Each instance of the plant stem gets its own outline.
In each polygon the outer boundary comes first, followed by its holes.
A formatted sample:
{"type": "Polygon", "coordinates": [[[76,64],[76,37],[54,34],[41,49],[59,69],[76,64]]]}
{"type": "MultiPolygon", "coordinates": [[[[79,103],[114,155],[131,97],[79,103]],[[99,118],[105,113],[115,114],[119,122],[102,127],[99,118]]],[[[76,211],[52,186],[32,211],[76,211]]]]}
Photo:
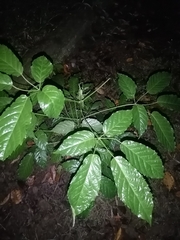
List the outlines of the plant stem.
{"type": "Polygon", "coordinates": [[[98,92],[98,90],[102,88],[111,78],[109,78],[103,83],[95,90],[83,99],[83,101],[85,101],[90,97],[97,92],[98,92]]]}
{"type": "Polygon", "coordinates": [[[36,89],[38,90],[40,89],[33,84],[22,74],[23,75],[21,75],[26,82],[36,89]]]}
{"type": "Polygon", "coordinates": [[[19,88],[14,85],[12,85],[12,87],[19,91],[29,92],[28,91],[28,90],[23,89],[19,88]]]}

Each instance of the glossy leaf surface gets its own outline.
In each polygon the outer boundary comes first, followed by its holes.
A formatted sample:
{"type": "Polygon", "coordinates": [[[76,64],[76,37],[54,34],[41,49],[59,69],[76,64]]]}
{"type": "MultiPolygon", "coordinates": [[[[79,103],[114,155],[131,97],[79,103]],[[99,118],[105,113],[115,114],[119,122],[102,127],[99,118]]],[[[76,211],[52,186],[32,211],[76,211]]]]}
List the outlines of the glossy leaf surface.
{"type": "Polygon", "coordinates": [[[94,147],[96,142],[95,139],[94,135],[91,131],[83,130],[84,131],[79,131],[67,137],[62,143],[55,153],[61,154],[63,156],[67,155],[68,156],[74,156],[81,155],[89,151],[94,147]]]}
{"type": "Polygon", "coordinates": [[[41,56],[33,60],[31,68],[31,72],[32,76],[36,82],[41,83],[47,78],[48,78],[53,71],[53,65],[45,56],[41,56]]]}
{"type": "Polygon", "coordinates": [[[6,90],[10,90],[12,87],[13,83],[11,77],[7,75],[0,72],[0,91],[6,90]]]}
{"type": "Polygon", "coordinates": [[[40,93],[39,91],[37,96],[39,104],[42,110],[48,117],[53,118],[57,118],[60,114],[64,106],[64,96],[61,90],[51,85],[46,85],[42,90],[40,93]]]}
{"type": "Polygon", "coordinates": [[[97,119],[91,118],[87,118],[83,120],[81,126],[87,128],[92,129],[97,132],[103,131],[102,130],[102,125],[97,119]]]}
{"type": "Polygon", "coordinates": [[[142,105],[134,105],[133,108],[132,113],[134,126],[138,131],[140,137],[145,131],[147,127],[148,123],[148,117],[147,112],[144,106],[142,105]]]}
{"type": "Polygon", "coordinates": [[[121,90],[128,100],[129,99],[133,99],[135,96],[136,91],[137,87],[135,83],[129,76],[122,74],[118,74],[118,84],[121,90]]]}
{"type": "Polygon", "coordinates": [[[21,75],[22,75],[23,71],[23,67],[21,63],[14,53],[6,46],[0,44],[0,71],[9,75],[12,75],[17,77],[21,75]]]}
{"type": "Polygon", "coordinates": [[[124,204],[128,206],[134,214],[150,223],[151,224],[152,217],[153,203],[152,195],[148,186],[146,182],[140,173],[125,159],[122,157],[118,156],[112,159],[111,167],[114,178],[115,184],[117,188],[117,192],[119,197],[124,203],[124,204]]]}
{"type": "Polygon", "coordinates": [[[175,148],[175,141],[174,132],[172,127],[168,120],[158,112],[156,111],[155,111],[151,114],[151,118],[152,124],[154,128],[158,139],[161,144],[169,151],[173,151],[175,148]]]}
{"type": "Polygon", "coordinates": [[[126,157],[131,164],[131,165],[135,167],[139,172],[147,177],[156,178],[162,178],[164,173],[163,172],[164,168],[163,167],[162,162],[160,158],[155,151],[148,147],[140,143],[134,141],[126,140],[128,141],[123,141],[120,146],[121,151],[126,155],[126,157]]]}
{"type": "Polygon", "coordinates": [[[68,192],[68,198],[71,206],[76,216],[77,215],[78,215],[87,209],[90,205],[95,199],[99,192],[101,179],[101,164],[99,156],[95,154],[89,154],[84,160],[82,165],[79,169],[76,174],[73,178],[70,184],[70,186],[68,192]]]}
{"type": "Polygon", "coordinates": [[[10,107],[6,109],[0,117],[0,158],[1,160],[5,160],[18,146],[22,144],[27,135],[27,131],[32,119],[32,106],[31,102],[28,97],[24,96],[26,95],[21,95],[21,96],[17,98],[15,102],[12,103],[10,107]]]}
{"type": "Polygon", "coordinates": [[[121,110],[112,114],[108,119],[104,121],[103,126],[103,130],[104,134],[108,137],[111,137],[122,134],[123,132],[127,130],[127,129],[130,125],[132,121],[132,111],[130,110],[121,110]]]}
{"type": "Polygon", "coordinates": [[[74,130],[75,128],[75,124],[74,122],[69,120],[64,120],[66,121],[63,121],[57,124],[51,131],[57,134],[64,135],[65,135],[74,130]]]}

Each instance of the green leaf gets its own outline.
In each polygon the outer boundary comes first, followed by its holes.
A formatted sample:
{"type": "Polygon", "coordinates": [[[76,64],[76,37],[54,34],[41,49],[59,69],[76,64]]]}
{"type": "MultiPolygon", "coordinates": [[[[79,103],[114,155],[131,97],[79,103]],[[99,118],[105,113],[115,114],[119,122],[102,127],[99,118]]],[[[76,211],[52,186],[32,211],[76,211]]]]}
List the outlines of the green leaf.
{"type": "Polygon", "coordinates": [[[26,180],[28,176],[29,177],[32,174],[34,166],[34,157],[32,153],[27,154],[21,161],[18,169],[18,179],[22,180],[26,180]]]}
{"type": "Polygon", "coordinates": [[[96,101],[92,104],[91,108],[92,112],[94,110],[98,110],[102,108],[103,106],[103,105],[102,101],[98,100],[96,101]]]}
{"type": "Polygon", "coordinates": [[[90,212],[94,206],[94,201],[92,202],[91,203],[87,209],[80,214],[78,216],[78,220],[79,218],[83,219],[87,218],[89,216],[90,212]]]}
{"type": "Polygon", "coordinates": [[[47,136],[42,130],[38,130],[38,132],[37,130],[35,134],[36,138],[37,139],[34,139],[35,142],[37,147],[43,150],[46,150],[47,148],[48,140],[47,136]]]}
{"type": "Polygon", "coordinates": [[[164,107],[169,109],[172,110],[180,111],[180,98],[179,98],[175,95],[171,94],[169,95],[160,95],[162,96],[158,97],[157,102],[161,107],[164,107]]]}
{"type": "Polygon", "coordinates": [[[121,90],[128,100],[129,99],[134,99],[137,87],[134,81],[128,76],[124,74],[118,74],[118,84],[121,90]]]}
{"type": "Polygon", "coordinates": [[[23,95],[22,95],[15,100],[9,108],[6,109],[0,117],[0,158],[1,160],[5,160],[18,146],[22,144],[27,135],[28,126],[31,124],[32,116],[32,105],[30,100],[27,96],[23,95]]]}
{"type": "Polygon", "coordinates": [[[151,115],[151,121],[155,131],[158,139],[161,144],[169,151],[174,151],[175,147],[175,142],[174,131],[171,125],[167,119],[158,112],[156,111],[154,111],[151,115]]]}
{"type": "Polygon", "coordinates": [[[8,96],[8,94],[6,94],[6,93],[2,91],[1,93],[0,91],[0,112],[2,112],[13,100],[13,98],[8,96]]]}
{"type": "Polygon", "coordinates": [[[75,173],[79,167],[81,163],[81,162],[75,159],[71,159],[67,161],[62,163],[61,166],[62,164],[63,169],[64,169],[69,172],[71,173],[75,173]]]}
{"type": "Polygon", "coordinates": [[[14,53],[10,50],[7,46],[3,45],[0,44],[0,71],[9,75],[12,75],[18,77],[23,74],[23,67],[21,63],[14,53]]]}
{"type": "Polygon", "coordinates": [[[171,74],[165,71],[161,71],[163,72],[158,72],[150,76],[148,81],[147,84],[146,88],[148,93],[152,94],[156,94],[161,92],[163,89],[169,85],[171,78],[171,74]]]}
{"type": "Polygon", "coordinates": [[[143,134],[147,128],[148,122],[148,117],[147,112],[144,106],[142,105],[134,105],[133,108],[132,113],[134,126],[138,131],[140,137],[143,134]]]}
{"type": "Polygon", "coordinates": [[[105,197],[110,199],[115,197],[117,194],[117,190],[114,182],[110,179],[104,176],[102,176],[101,179],[100,191],[105,197]]]}
{"type": "Polygon", "coordinates": [[[35,134],[36,138],[35,137],[34,141],[36,145],[36,148],[34,153],[34,157],[37,164],[41,167],[45,167],[47,165],[48,157],[47,153],[48,139],[46,135],[42,130],[38,130],[35,134]]]}
{"type": "Polygon", "coordinates": [[[130,125],[132,121],[132,111],[130,110],[121,110],[112,114],[103,124],[103,130],[104,134],[108,137],[111,137],[122,134],[123,132],[127,130],[127,129],[130,125]]]}
{"type": "Polygon", "coordinates": [[[141,218],[145,220],[150,224],[151,224],[152,218],[153,202],[152,195],[150,191],[149,187],[144,179],[140,173],[128,162],[122,157],[118,156],[112,159],[111,167],[115,182],[116,185],[119,198],[124,202],[124,204],[128,206],[134,214],[141,218]]]}
{"type": "Polygon", "coordinates": [[[127,101],[127,97],[122,93],[120,96],[119,100],[119,104],[122,105],[126,103],[127,101]]]}
{"type": "Polygon", "coordinates": [[[88,208],[90,205],[95,199],[98,194],[100,188],[101,176],[101,162],[99,156],[95,154],[89,154],[84,160],[82,165],[79,169],[76,174],[73,178],[70,184],[70,186],[68,192],[68,196],[69,202],[76,216],[77,215],[78,215],[88,208]]]}
{"type": "Polygon", "coordinates": [[[104,101],[104,106],[107,108],[111,108],[116,106],[114,102],[110,99],[106,97],[102,100],[104,100],[103,103],[104,101]]]}
{"type": "Polygon", "coordinates": [[[69,93],[75,98],[77,95],[79,88],[78,83],[79,85],[79,79],[76,77],[72,77],[68,80],[69,88],[69,93]]]}
{"type": "Polygon", "coordinates": [[[47,152],[48,151],[38,148],[37,147],[34,153],[34,157],[36,162],[39,166],[43,168],[46,167],[48,159],[47,152]]]}
{"type": "Polygon", "coordinates": [[[32,76],[36,82],[40,83],[44,82],[44,80],[50,76],[51,73],[52,75],[53,69],[53,65],[45,56],[41,56],[39,57],[34,60],[33,60],[31,68],[31,72],[32,76]]]}
{"type": "Polygon", "coordinates": [[[0,72],[0,91],[5,90],[10,90],[12,87],[13,83],[11,78],[9,78],[11,77],[7,75],[0,72]]]}
{"type": "Polygon", "coordinates": [[[132,166],[136,168],[139,172],[147,177],[156,178],[162,178],[164,174],[163,171],[164,170],[161,159],[160,158],[155,151],[150,148],[147,146],[140,143],[128,140],[124,141],[123,141],[120,146],[121,151],[125,154],[127,159],[131,164],[132,166]]]}
{"type": "Polygon", "coordinates": [[[40,93],[39,91],[37,96],[39,104],[42,110],[48,117],[53,118],[57,118],[60,114],[64,106],[64,96],[61,90],[51,85],[46,85],[42,90],[40,93]]]}
{"type": "Polygon", "coordinates": [[[94,148],[96,142],[95,139],[94,135],[91,131],[83,130],[84,131],[79,131],[67,137],[62,143],[55,153],[61,154],[63,156],[67,155],[68,156],[74,156],[81,155],[85,153],[86,153],[94,148]]]}
{"type": "Polygon", "coordinates": [[[110,168],[110,165],[112,157],[113,154],[109,151],[106,150],[108,149],[102,148],[96,148],[96,150],[99,155],[101,160],[102,174],[112,180],[113,180],[113,177],[112,172],[110,168]]]}
{"type": "Polygon", "coordinates": [[[91,129],[92,129],[97,132],[101,132],[102,130],[102,125],[97,119],[91,118],[87,118],[83,120],[81,126],[84,127],[91,129]]]}
{"type": "Polygon", "coordinates": [[[64,135],[65,135],[74,130],[75,128],[75,124],[74,122],[69,120],[64,120],[66,121],[63,121],[57,124],[51,131],[57,134],[64,135]]]}

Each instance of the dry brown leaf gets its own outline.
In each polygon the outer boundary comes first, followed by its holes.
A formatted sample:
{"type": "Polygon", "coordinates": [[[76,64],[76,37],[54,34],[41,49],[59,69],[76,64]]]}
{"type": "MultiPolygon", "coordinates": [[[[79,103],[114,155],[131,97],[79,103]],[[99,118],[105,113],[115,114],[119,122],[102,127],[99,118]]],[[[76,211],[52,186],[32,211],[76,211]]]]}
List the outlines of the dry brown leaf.
{"type": "Polygon", "coordinates": [[[10,198],[10,194],[11,196],[10,192],[4,199],[1,203],[0,201],[0,204],[1,206],[5,204],[6,202],[7,204],[7,202],[10,198]]]}
{"type": "Polygon", "coordinates": [[[52,183],[56,182],[56,174],[57,174],[55,165],[54,165],[52,166],[51,166],[45,176],[42,181],[42,183],[47,182],[50,184],[54,184],[52,183]]]}
{"type": "Polygon", "coordinates": [[[22,200],[22,193],[20,189],[14,189],[16,190],[12,190],[10,196],[11,194],[11,199],[14,204],[19,204],[22,200]]]}
{"type": "Polygon", "coordinates": [[[29,187],[34,185],[35,177],[35,175],[32,176],[27,178],[26,183],[28,187],[29,185],[29,187]]]}
{"type": "Polygon", "coordinates": [[[50,168],[51,177],[54,183],[56,176],[56,169],[55,165],[54,165],[50,167],[50,168]]]}
{"type": "Polygon", "coordinates": [[[133,60],[133,58],[127,58],[126,61],[128,63],[132,62],[133,60]]]}
{"type": "Polygon", "coordinates": [[[122,238],[122,228],[119,228],[119,229],[114,238],[114,240],[121,240],[122,238]]]}
{"type": "Polygon", "coordinates": [[[174,177],[168,172],[165,172],[163,180],[163,183],[169,191],[172,189],[175,183],[174,177]]]}

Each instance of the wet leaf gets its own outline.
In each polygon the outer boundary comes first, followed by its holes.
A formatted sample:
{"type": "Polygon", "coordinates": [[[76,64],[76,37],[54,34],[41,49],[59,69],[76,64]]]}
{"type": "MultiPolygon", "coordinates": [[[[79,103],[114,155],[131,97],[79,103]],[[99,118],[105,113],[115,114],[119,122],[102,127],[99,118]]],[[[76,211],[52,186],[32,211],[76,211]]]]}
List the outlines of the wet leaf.
{"type": "Polygon", "coordinates": [[[137,87],[135,83],[129,76],[122,74],[118,74],[118,84],[121,90],[128,100],[129,99],[134,99],[137,87]]]}
{"type": "Polygon", "coordinates": [[[0,44],[0,71],[9,75],[12,75],[18,77],[23,74],[23,67],[21,63],[14,53],[6,46],[0,44]]]}
{"type": "Polygon", "coordinates": [[[138,131],[140,137],[143,133],[144,133],[147,128],[148,122],[148,117],[147,112],[144,106],[142,105],[135,105],[134,104],[132,113],[134,126],[138,131]]]}
{"type": "Polygon", "coordinates": [[[53,71],[53,65],[45,56],[41,56],[33,60],[31,68],[31,72],[32,76],[36,82],[41,83],[47,78],[48,78],[53,71]]]}
{"type": "Polygon", "coordinates": [[[81,162],[75,159],[70,159],[72,160],[67,160],[69,161],[64,162],[61,164],[63,168],[64,169],[69,172],[71,173],[75,173],[79,167],[81,163],[81,162]]]}
{"type": "Polygon", "coordinates": [[[15,149],[20,145],[22,145],[23,142],[27,135],[27,131],[32,119],[32,105],[29,98],[25,95],[21,95],[21,96],[17,98],[15,102],[12,103],[10,107],[6,109],[0,117],[0,160],[4,160],[9,156],[10,156],[15,149]]]}
{"type": "Polygon", "coordinates": [[[12,87],[13,83],[11,78],[7,75],[0,72],[0,91],[6,90],[10,90],[12,87]]]}
{"type": "Polygon", "coordinates": [[[101,176],[101,162],[99,156],[95,154],[89,154],[84,160],[82,165],[79,169],[76,174],[73,178],[70,184],[70,186],[68,192],[68,197],[71,207],[72,208],[75,215],[78,215],[87,209],[90,205],[95,199],[98,194],[100,188],[101,176]]]}
{"type": "Polygon", "coordinates": [[[97,132],[103,131],[102,130],[102,125],[97,119],[91,118],[87,118],[83,120],[81,126],[87,128],[92,129],[97,132]]]}
{"type": "Polygon", "coordinates": [[[121,200],[128,206],[135,215],[145,220],[150,224],[151,224],[152,218],[153,202],[152,195],[151,193],[148,185],[140,173],[125,159],[123,157],[117,156],[112,159],[111,166],[112,171],[117,189],[118,195],[121,200]]]}
{"type": "Polygon", "coordinates": [[[61,90],[51,85],[47,85],[41,90],[43,91],[38,92],[37,99],[38,97],[38,102],[42,110],[48,117],[53,118],[57,118],[60,114],[62,110],[64,107],[64,96],[61,90]]]}
{"type": "Polygon", "coordinates": [[[132,166],[136,168],[139,172],[147,177],[156,178],[162,178],[163,176],[163,170],[164,170],[163,166],[162,161],[155,151],[150,148],[147,146],[140,143],[134,141],[126,140],[127,141],[123,141],[120,146],[121,151],[125,154],[127,159],[131,164],[132,166]]]}
{"type": "Polygon", "coordinates": [[[55,153],[57,154],[61,154],[63,156],[76,156],[81,155],[88,152],[89,151],[95,146],[95,139],[94,135],[91,131],[83,130],[84,131],[79,131],[67,137],[60,146],[55,153]]]}
{"type": "Polygon", "coordinates": [[[130,125],[132,121],[132,111],[130,110],[121,110],[112,114],[108,119],[104,121],[103,126],[103,130],[104,134],[108,137],[113,137],[117,135],[124,133],[130,125]]]}
{"type": "Polygon", "coordinates": [[[65,135],[74,130],[75,128],[75,124],[74,122],[69,120],[64,120],[66,121],[63,121],[57,124],[51,131],[57,134],[64,135],[65,135]]]}

